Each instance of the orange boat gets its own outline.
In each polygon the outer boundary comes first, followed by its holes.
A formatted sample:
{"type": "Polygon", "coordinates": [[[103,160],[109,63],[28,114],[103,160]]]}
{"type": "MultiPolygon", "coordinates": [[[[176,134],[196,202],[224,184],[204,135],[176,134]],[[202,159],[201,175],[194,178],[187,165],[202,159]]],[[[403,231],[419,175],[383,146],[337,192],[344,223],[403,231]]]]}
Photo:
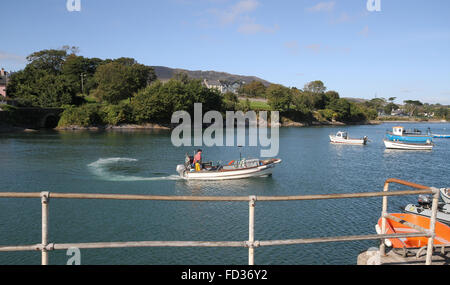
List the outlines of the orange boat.
{"type": "MultiPolygon", "coordinates": [[[[428,242],[428,237],[410,237],[408,238],[404,238],[390,239],[393,248],[421,248],[427,246],[428,242]]],[[[421,227],[429,230],[430,224],[430,218],[413,214],[397,213],[393,213],[392,216],[399,218],[410,223],[421,227]]],[[[450,227],[440,222],[436,222],[435,230],[436,234],[434,241],[434,245],[446,245],[450,246],[450,227]]],[[[419,231],[401,223],[386,218],[386,234],[413,233],[418,233],[419,231]]],[[[382,219],[381,217],[378,222],[379,229],[381,229],[382,219]]]]}

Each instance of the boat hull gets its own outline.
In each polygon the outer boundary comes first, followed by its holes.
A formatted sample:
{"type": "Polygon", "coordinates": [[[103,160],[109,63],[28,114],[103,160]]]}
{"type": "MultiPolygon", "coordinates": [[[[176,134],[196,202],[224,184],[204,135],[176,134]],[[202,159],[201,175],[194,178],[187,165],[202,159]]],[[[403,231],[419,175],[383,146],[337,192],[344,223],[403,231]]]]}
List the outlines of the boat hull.
{"type": "Polygon", "coordinates": [[[331,143],[340,144],[358,145],[365,145],[367,142],[367,140],[363,139],[345,139],[336,137],[336,136],[331,135],[329,136],[331,143]]]}
{"type": "Polygon", "coordinates": [[[435,138],[450,138],[450,135],[442,135],[436,134],[432,136],[435,138]]]}
{"type": "Polygon", "coordinates": [[[419,144],[407,143],[397,142],[386,140],[384,140],[385,147],[388,149],[408,150],[432,150],[433,148],[433,144],[419,144]]]}
{"type": "Polygon", "coordinates": [[[432,136],[411,135],[405,135],[401,136],[392,134],[386,134],[386,139],[390,141],[401,142],[423,143],[432,142],[432,136]]]}
{"type": "MultiPolygon", "coordinates": [[[[405,207],[404,211],[408,213],[419,215],[430,218],[432,213],[431,209],[423,208],[423,207],[411,204],[409,204],[405,207]]],[[[448,225],[450,224],[450,213],[443,212],[438,210],[437,215],[437,220],[448,225]]]]}
{"type": "MultiPolygon", "coordinates": [[[[388,239],[392,244],[392,248],[420,248],[428,245],[428,238],[424,237],[415,237],[411,238],[388,239]]],[[[430,218],[429,218],[414,214],[409,214],[395,213],[391,215],[426,229],[430,229],[430,218]]],[[[450,244],[450,227],[440,222],[436,222],[435,230],[436,234],[434,241],[434,245],[439,245],[450,244]]],[[[407,226],[389,219],[386,219],[386,234],[411,233],[417,233],[418,231],[407,226]]],[[[378,222],[379,229],[381,227],[382,219],[380,218],[378,222]]]]}
{"type": "Polygon", "coordinates": [[[442,200],[447,204],[450,204],[450,190],[445,188],[441,188],[443,189],[440,189],[440,192],[442,200]]]}
{"type": "Polygon", "coordinates": [[[258,177],[271,176],[276,164],[281,163],[281,160],[276,160],[275,162],[255,167],[239,169],[234,170],[212,171],[184,171],[179,173],[181,177],[186,180],[229,180],[250,178],[254,177],[258,177]]]}

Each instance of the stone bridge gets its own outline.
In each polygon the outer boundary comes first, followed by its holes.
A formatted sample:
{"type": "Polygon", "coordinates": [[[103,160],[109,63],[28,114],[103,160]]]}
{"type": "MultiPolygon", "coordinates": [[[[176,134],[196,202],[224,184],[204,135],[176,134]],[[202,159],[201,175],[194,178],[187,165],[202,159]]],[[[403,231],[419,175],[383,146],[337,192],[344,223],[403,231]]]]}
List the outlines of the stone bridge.
{"type": "Polygon", "coordinates": [[[14,108],[12,112],[0,112],[1,113],[10,113],[8,114],[0,114],[0,120],[3,119],[1,115],[6,116],[5,121],[8,121],[13,124],[23,126],[27,128],[36,129],[47,128],[51,129],[56,127],[59,121],[61,115],[64,109],[60,108],[14,108]]]}

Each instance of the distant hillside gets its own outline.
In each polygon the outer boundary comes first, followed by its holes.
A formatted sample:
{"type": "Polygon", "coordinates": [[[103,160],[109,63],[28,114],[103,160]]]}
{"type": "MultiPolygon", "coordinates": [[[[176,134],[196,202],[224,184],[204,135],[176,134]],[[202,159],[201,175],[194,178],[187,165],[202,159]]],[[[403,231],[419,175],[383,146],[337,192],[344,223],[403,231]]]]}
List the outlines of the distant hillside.
{"type": "Polygon", "coordinates": [[[370,100],[367,99],[357,98],[343,97],[343,99],[345,99],[351,102],[358,103],[363,103],[370,100]]]}
{"type": "Polygon", "coordinates": [[[259,81],[263,83],[263,84],[267,86],[271,84],[270,82],[254,76],[248,76],[236,75],[223,72],[211,71],[193,71],[181,69],[176,69],[167,67],[159,66],[152,66],[154,69],[157,76],[159,80],[164,81],[170,80],[176,73],[183,73],[181,72],[187,73],[190,78],[199,79],[206,79],[209,81],[224,81],[232,83],[237,82],[242,82],[249,83],[253,81],[259,81]]]}

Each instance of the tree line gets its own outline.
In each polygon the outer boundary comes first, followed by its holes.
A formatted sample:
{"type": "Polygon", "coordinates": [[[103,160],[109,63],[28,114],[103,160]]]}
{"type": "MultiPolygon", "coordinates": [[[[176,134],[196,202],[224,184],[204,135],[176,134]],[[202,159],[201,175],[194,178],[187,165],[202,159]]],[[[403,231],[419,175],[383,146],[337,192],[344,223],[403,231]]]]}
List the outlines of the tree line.
{"type": "Polygon", "coordinates": [[[173,112],[183,110],[192,114],[194,103],[203,103],[203,111],[215,110],[220,112],[231,111],[247,111],[255,109],[250,101],[253,97],[267,99],[267,110],[280,111],[282,117],[304,122],[323,121],[361,122],[377,118],[379,106],[388,107],[375,101],[356,103],[340,97],[338,92],[328,89],[322,81],[309,82],[301,89],[294,87],[290,88],[279,84],[266,85],[257,81],[250,82],[242,86],[236,94],[230,92],[223,94],[217,90],[208,88],[199,80],[189,78],[185,73],[178,74],[167,82],[159,81],[152,67],[141,64],[132,58],[102,59],[79,56],[77,47],[64,47],[60,49],[51,49],[35,52],[27,57],[28,63],[24,69],[11,75],[7,88],[7,95],[18,102],[19,106],[28,107],[56,107],[65,109],[58,125],[65,126],[116,125],[130,123],[142,124],[147,123],[169,123],[173,112]],[[240,96],[247,99],[240,101],[240,96]]]}

